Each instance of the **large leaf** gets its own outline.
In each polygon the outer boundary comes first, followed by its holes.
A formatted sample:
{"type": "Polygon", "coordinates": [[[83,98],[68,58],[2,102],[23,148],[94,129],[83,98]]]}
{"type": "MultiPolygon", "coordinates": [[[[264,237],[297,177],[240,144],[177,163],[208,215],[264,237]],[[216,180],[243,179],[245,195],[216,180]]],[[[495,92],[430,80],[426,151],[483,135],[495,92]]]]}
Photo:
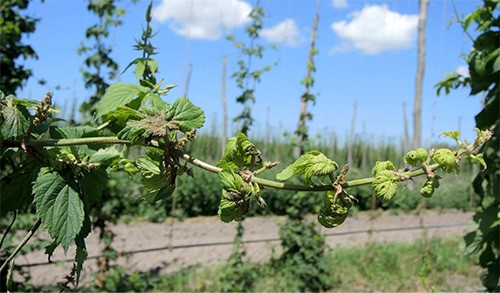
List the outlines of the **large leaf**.
{"type": "Polygon", "coordinates": [[[79,235],[78,235],[75,240],[76,246],[76,251],[75,258],[76,268],[75,272],[76,276],[76,287],[78,286],[81,273],[83,269],[83,264],[86,259],[87,259],[88,255],[87,249],[85,243],[84,238],[79,235]]]}
{"type": "Polygon", "coordinates": [[[65,138],[77,138],[90,137],[97,136],[98,131],[97,128],[86,125],[81,125],[83,126],[66,127],[62,127],[55,129],[65,138]]]}
{"type": "Polygon", "coordinates": [[[125,83],[115,83],[108,88],[108,90],[99,103],[97,109],[97,116],[101,117],[117,109],[121,106],[125,106],[133,100],[138,97],[144,95],[148,92],[148,88],[131,84],[125,83]]]}
{"type": "Polygon", "coordinates": [[[40,217],[44,226],[57,244],[61,244],[65,252],[66,252],[82,228],[84,219],[84,205],[77,192],[75,184],[62,176],[57,172],[51,171],[45,168],[39,172],[38,177],[33,186],[34,198],[38,216],[40,217]]]}
{"type": "Polygon", "coordinates": [[[174,124],[178,126],[183,132],[187,132],[193,129],[197,129],[202,127],[205,121],[205,117],[204,113],[202,109],[194,105],[187,97],[177,99],[171,107],[166,114],[166,119],[170,121],[174,124]]]}
{"type": "Polygon", "coordinates": [[[108,174],[106,172],[104,167],[101,167],[85,175],[80,181],[82,192],[86,197],[89,203],[93,203],[98,201],[102,195],[107,183],[108,178],[108,174]]]}

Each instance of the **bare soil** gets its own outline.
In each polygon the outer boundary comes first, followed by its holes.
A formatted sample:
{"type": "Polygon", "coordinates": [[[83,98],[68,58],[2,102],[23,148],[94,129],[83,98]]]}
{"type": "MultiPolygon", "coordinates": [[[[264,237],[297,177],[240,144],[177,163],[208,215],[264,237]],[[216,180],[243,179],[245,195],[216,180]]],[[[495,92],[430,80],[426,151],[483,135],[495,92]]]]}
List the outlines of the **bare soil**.
{"type": "MultiPolygon", "coordinates": [[[[162,273],[169,273],[187,267],[199,264],[210,266],[224,262],[231,253],[232,241],[236,233],[236,223],[224,224],[216,217],[200,217],[178,221],[168,220],[164,223],[135,222],[126,224],[121,222],[111,228],[116,235],[113,247],[123,255],[116,262],[130,271],[141,271],[156,270],[162,273]]],[[[385,243],[390,242],[401,242],[410,243],[425,237],[439,237],[443,238],[463,235],[473,229],[467,224],[473,213],[468,212],[452,211],[426,211],[419,215],[401,214],[397,215],[378,211],[350,216],[343,225],[334,229],[317,228],[325,234],[328,247],[364,245],[371,242],[385,243]]],[[[284,222],[284,217],[254,217],[244,220],[245,233],[243,238],[249,261],[263,262],[280,253],[279,224],[284,222]]],[[[53,264],[47,264],[47,257],[41,250],[17,258],[16,265],[23,265],[24,269],[32,275],[30,282],[35,285],[54,284],[63,280],[64,276],[71,271],[72,264],[71,260],[74,254],[74,247],[65,255],[59,247],[52,258],[53,264]]],[[[90,259],[85,263],[82,275],[81,284],[89,281],[90,275],[97,270],[96,257],[100,255],[101,249],[96,233],[92,233],[86,241],[90,259]]],[[[37,237],[41,239],[49,239],[45,233],[40,233],[37,237]]]]}

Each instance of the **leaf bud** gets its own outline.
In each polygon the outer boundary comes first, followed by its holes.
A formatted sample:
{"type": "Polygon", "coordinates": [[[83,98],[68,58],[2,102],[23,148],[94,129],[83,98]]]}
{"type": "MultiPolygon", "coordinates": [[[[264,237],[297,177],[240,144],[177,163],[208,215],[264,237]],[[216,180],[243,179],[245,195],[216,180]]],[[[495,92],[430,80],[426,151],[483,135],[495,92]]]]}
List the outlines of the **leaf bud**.
{"type": "Polygon", "coordinates": [[[418,150],[412,150],[407,153],[404,158],[404,161],[408,164],[414,167],[425,162],[428,158],[428,153],[425,149],[421,148],[416,149],[418,150]]]}
{"type": "Polygon", "coordinates": [[[386,170],[395,170],[395,168],[394,164],[390,161],[377,161],[375,166],[372,169],[372,175],[375,176],[376,176],[378,172],[386,170]]]}

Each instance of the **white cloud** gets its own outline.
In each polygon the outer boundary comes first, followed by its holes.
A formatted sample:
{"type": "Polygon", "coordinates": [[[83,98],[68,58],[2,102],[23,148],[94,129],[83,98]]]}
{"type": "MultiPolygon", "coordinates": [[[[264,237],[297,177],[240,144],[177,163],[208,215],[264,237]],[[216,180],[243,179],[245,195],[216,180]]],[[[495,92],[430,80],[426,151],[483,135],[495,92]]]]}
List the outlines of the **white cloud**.
{"type": "Polygon", "coordinates": [[[165,22],[169,21],[172,29],[178,34],[189,38],[200,39],[215,40],[219,38],[225,30],[229,30],[241,26],[250,21],[249,15],[252,9],[251,5],[244,1],[240,0],[162,0],[161,4],[157,6],[153,10],[153,18],[159,22],[165,22]]]}
{"type": "Polygon", "coordinates": [[[260,34],[268,41],[272,43],[284,44],[287,45],[294,46],[298,44],[302,41],[302,37],[300,33],[294,20],[292,19],[286,19],[271,28],[263,29],[260,34]]]}
{"type": "Polygon", "coordinates": [[[457,68],[455,71],[455,72],[465,78],[471,77],[470,76],[469,70],[468,66],[463,65],[458,67],[457,68]]]}
{"type": "Polygon", "coordinates": [[[347,0],[332,0],[332,5],[336,8],[343,8],[347,7],[347,0]]]}
{"type": "Polygon", "coordinates": [[[336,22],[331,25],[332,30],[345,40],[346,44],[341,45],[341,47],[347,47],[357,49],[363,53],[370,55],[379,53],[385,51],[410,48],[415,42],[417,33],[418,15],[405,15],[390,11],[386,5],[367,5],[360,11],[351,14],[352,21],[342,21],[336,22]]]}

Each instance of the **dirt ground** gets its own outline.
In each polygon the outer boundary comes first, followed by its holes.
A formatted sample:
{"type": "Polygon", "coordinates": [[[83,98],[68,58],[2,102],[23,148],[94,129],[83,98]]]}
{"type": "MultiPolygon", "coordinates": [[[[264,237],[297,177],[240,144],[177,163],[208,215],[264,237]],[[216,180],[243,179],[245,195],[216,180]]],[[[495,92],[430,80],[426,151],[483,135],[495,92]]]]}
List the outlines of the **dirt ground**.
{"type": "MultiPolygon", "coordinates": [[[[112,226],[116,236],[112,246],[124,255],[116,261],[130,271],[158,270],[162,273],[173,272],[182,268],[198,264],[208,266],[226,261],[231,252],[231,244],[236,232],[236,223],[225,224],[215,217],[198,217],[175,222],[168,220],[164,223],[137,222],[112,226]]],[[[334,229],[326,229],[318,227],[325,234],[328,247],[363,245],[372,242],[405,242],[410,243],[424,237],[450,237],[464,234],[473,229],[468,224],[473,213],[453,211],[427,211],[420,215],[392,215],[386,212],[359,213],[349,217],[343,225],[334,229]]],[[[244,220],[245,233],[243,238],[249,261],[258,262],[269,260],[273,253],[280,254],[279,225],[285,219],[281,217],[255,217],[244,220]]],[[[74,248],[65,256],[61,248],[58,248],[52,258],[53,264],[47,264],[47,256],[40,251],[17,257],[16,264],[21,265],[32,275],[31,283],[36,285],[45,284],[54,284],[62,280],[65,275],[71,271],[72,263],[63,260],[71,260],[74,255],[74,248]]],[[[101,247],[94,232],[87,240],[89,259],[84,265],[81,284],[88,282],[90,275],[97,269],[96,258],[101,252],[101,247]]],[[[47,234],[41,233],[36,237],[48,239],[47,234]]]]}

